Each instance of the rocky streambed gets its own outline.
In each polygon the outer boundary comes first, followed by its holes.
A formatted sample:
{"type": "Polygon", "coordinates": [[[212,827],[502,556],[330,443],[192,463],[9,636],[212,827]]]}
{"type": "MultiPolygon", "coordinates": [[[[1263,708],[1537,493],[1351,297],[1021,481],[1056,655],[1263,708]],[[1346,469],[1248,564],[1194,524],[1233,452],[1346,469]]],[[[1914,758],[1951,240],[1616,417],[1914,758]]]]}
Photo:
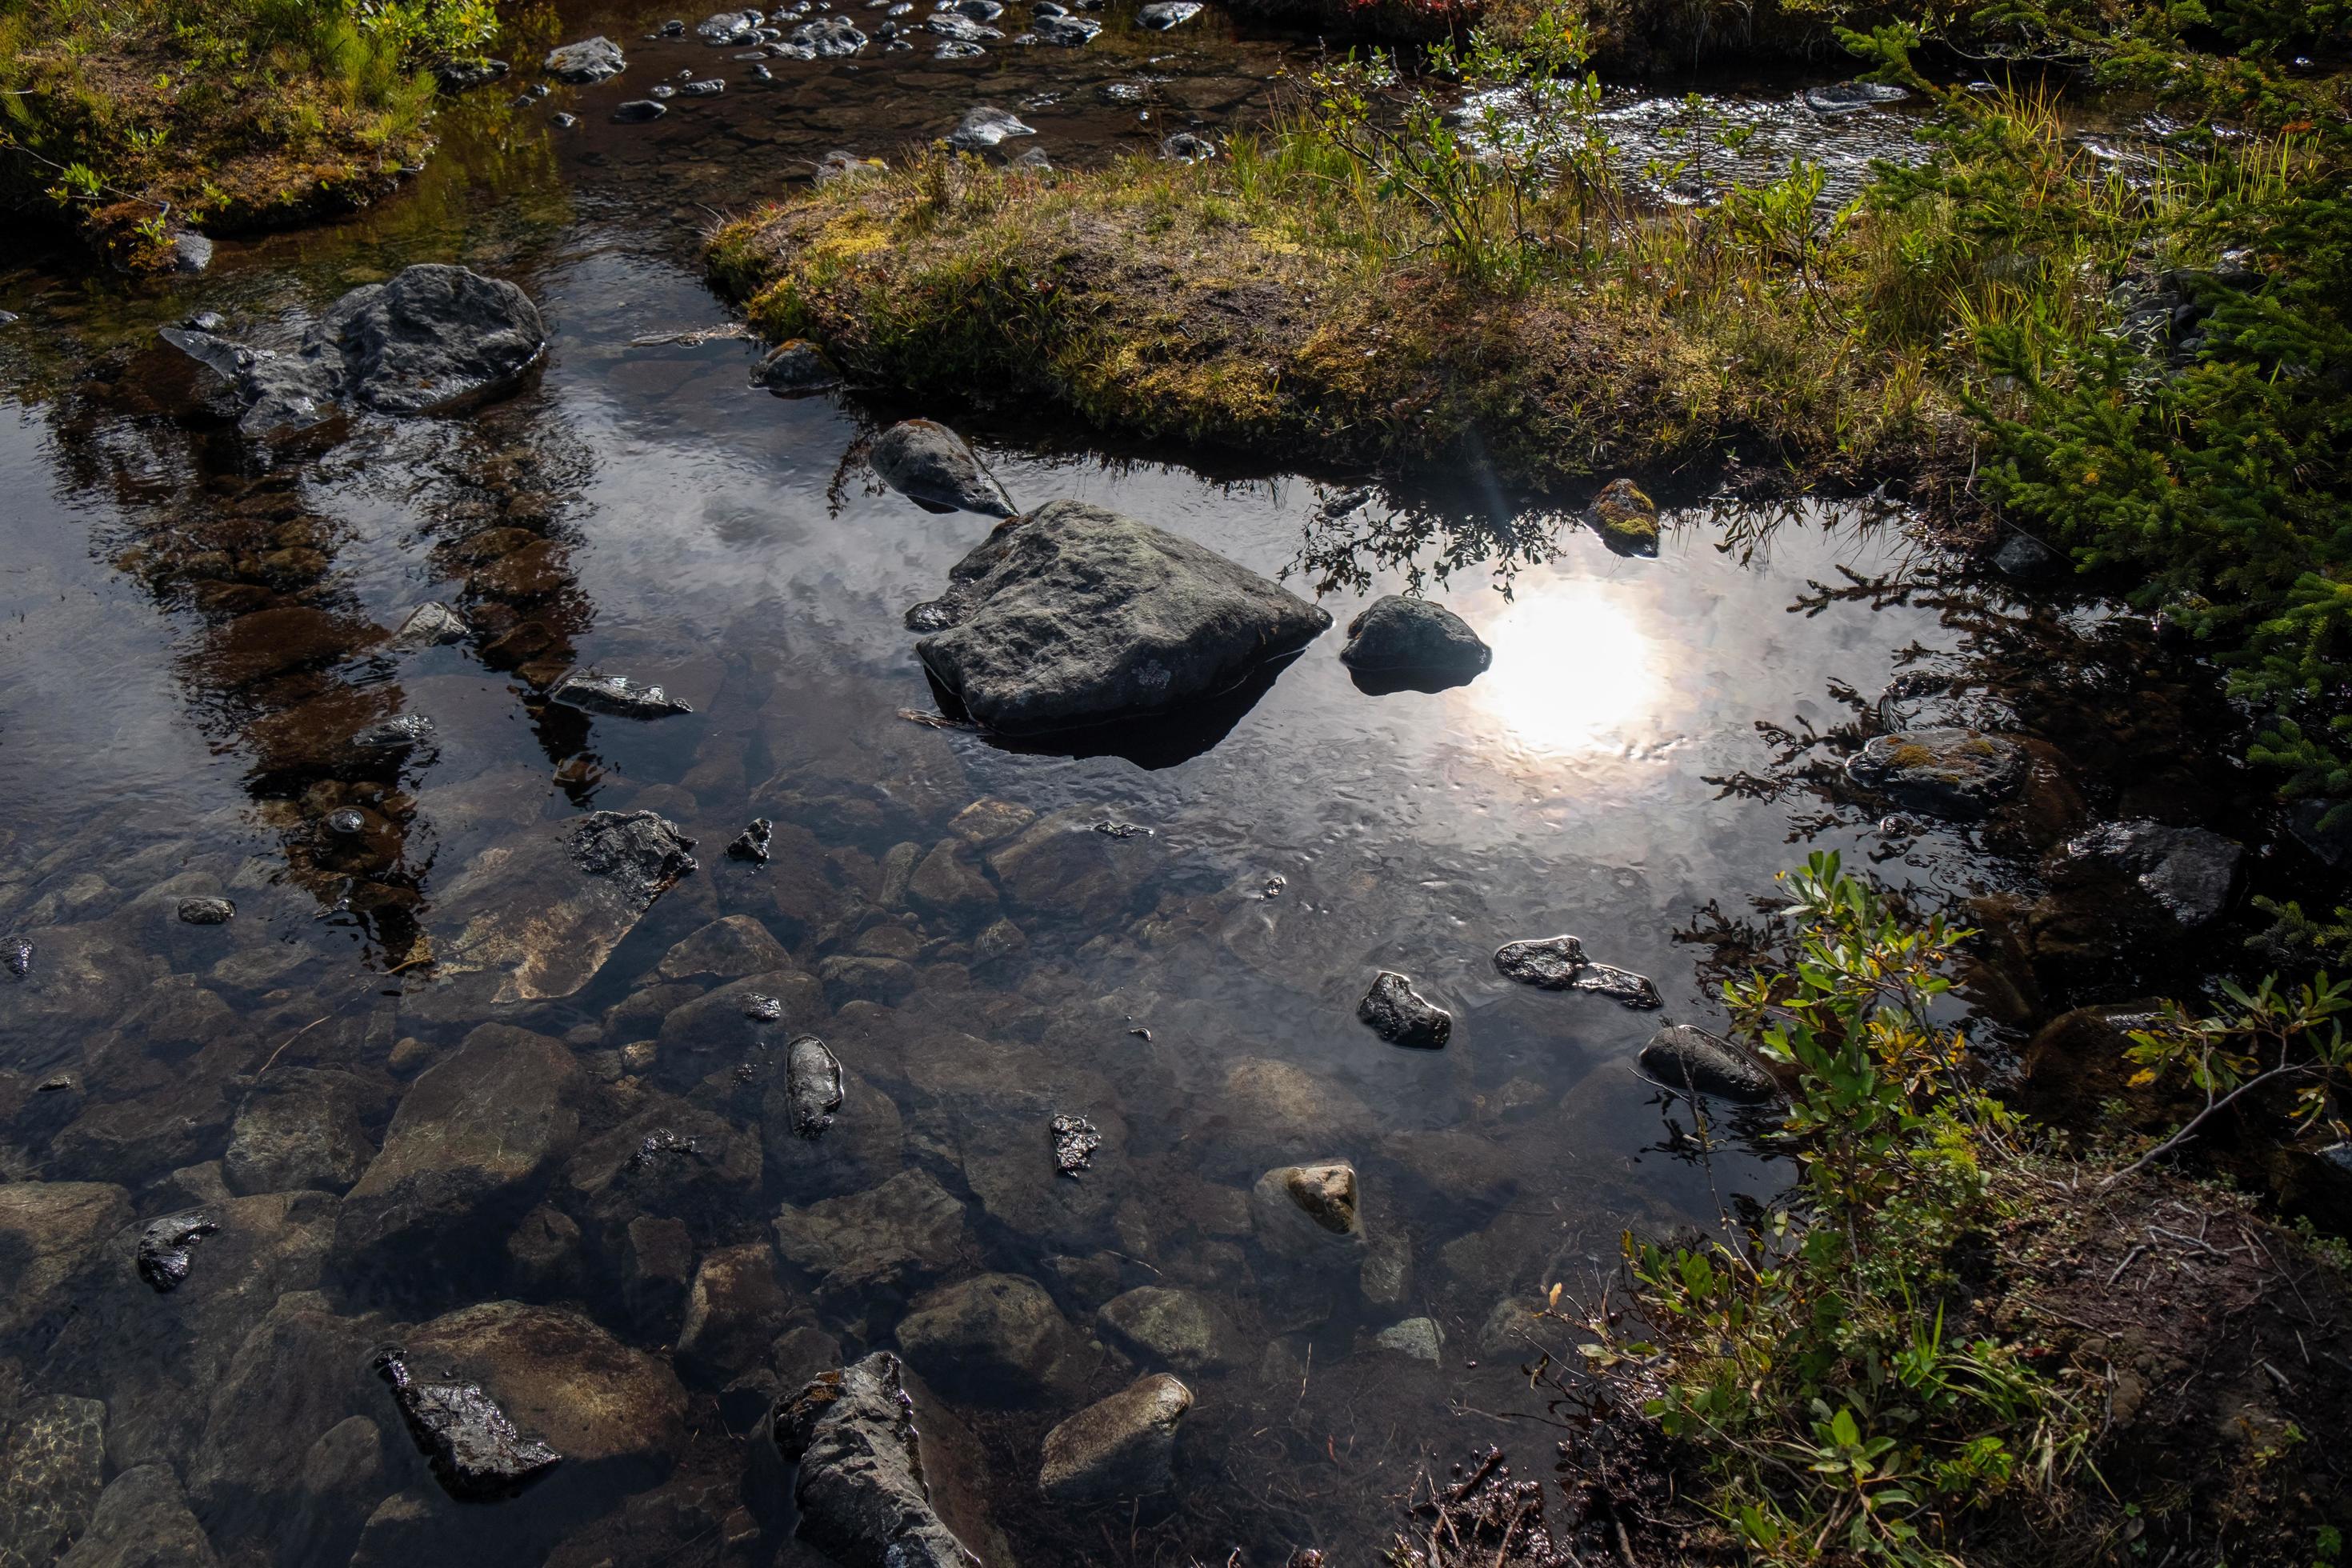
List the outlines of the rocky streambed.
{"type": "Polygon", "coordinates": [[[885,156],[992,97],[1036,124],[1111,125],[1087,50],[1163,34],[1166,100],[1280,50],[1204,12],[1159,29],[1114,7],[1087,44],[999,45],[945,84],[932,49],[761,60],[771,79],[615,123],[620,96],[724,57],[692,19],[566,12],[566,40],[608,36],[627,63],[509,112],[453,108],[445,158],[404,200],[342,228],[233,247],[176,296],[123,296],[54,266],[0,278],[0,477],[12,499],[0,739],[0,1457],[7,1561],[761,1563],[1368,1560],[1420,1468],[1523,1433],[1528,1360],[1571,1348],[1540,1299],[1605,1277],[1625,1227],[1665,1233],[1786,1181],[1740,1132],[1778,1089],[1721,1032],[1709,969],[1802,846],[1836,847],[1989,930],[1967,997],[1983,1042],[2065,1093],[2095,1002],[2121,1002],[2228,960],[2253,888],[2292,889],[2315,854],[2240,794],[2210,677],[2137,617],[1920,547],[1888,508],[1742,506],[1629,484],[1591,512],[1319,475],[1232,474],[1169,452],[1095,452],[1058,432],[860,402],[804,375],[779,398],[694,267],[690,206],[802,176],[793,149],[885,156]],[[503,323],[441,368],[426,284],[503,323]]]}

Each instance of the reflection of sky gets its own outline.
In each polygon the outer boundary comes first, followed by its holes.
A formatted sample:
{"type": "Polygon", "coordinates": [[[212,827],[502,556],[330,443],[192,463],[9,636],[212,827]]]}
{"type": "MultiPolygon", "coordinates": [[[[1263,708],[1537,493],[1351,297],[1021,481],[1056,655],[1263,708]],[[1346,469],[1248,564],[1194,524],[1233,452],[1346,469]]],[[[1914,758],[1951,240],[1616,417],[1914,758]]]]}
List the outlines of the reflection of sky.
{"type": "Polygon", "coordinates": [[[1496,720],[1512,738],[1530,751],[1560,753],[1617,747],[1646,739],[1668,679],[1658,648],[1643,633],[1619,584],[1580,578],[1531,585],[1480,631],[1495,653],[1492,668],[1469,689],[1477,707],[1496,720]]]}

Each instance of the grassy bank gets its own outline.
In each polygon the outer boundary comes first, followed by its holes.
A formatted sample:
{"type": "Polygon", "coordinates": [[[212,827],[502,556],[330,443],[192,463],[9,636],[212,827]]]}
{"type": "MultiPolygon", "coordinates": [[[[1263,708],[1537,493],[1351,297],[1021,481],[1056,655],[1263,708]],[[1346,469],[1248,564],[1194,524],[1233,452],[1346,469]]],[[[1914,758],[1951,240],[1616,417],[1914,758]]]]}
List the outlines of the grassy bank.
{"type": "Polygon", "coordinates": [[[126,266],[167,266],[171,236],[184,228],[220,233],[284,224],[364,201],[386,189],[430,147],[425,127],[435,89],[430,64],[478,51],[497,29],[491,0],[0,0],[0,198],[17,210],[61,223],[126,266]]]}
{"type": "MultiPolygon", "coordinates": [[[[709,247],[713,273],[770,335],[820,340],[857,381],[968,405],[1055,406],[1110,430],[1206,442],[1286,459],[1484,469],[1507,486],[1569,489],[1617,470],[1732,472],[1791,489],[1896,483],[1953,525],[2021,527],[2208,645],[2259,721],[2252,757],[2348,832],[2352,824],[2352,79],[2281,59],[2342,36],[2338,7],[2179,7],[2010,6],[1966,37],[2163,106],[2177,128],[2122,155],[2074,134],[2047,86],[1965,91],[1931,83],[1913,65],[1929,41],[1909,25],[1843,35],[1850,60],[1933,100],[1927,162],[1880,172],[1853,202],[1823,201],[1823,172],[1805,163],[1700,210],[1664,208],[1628,187],[1605,154],[1580,14],[1556,5],[1426,53],[1417,78],[1381,55],[1328,62],[1279,122],[1194,166],[1133,157],[1099,171],[1041,175],[930,150],[887,174],[835,183],[720,227],[709,247]],[[1464,121],[1452,107],[1476,92],[1493,107],[1464,121]]],[[[1738,134],[1693,109],[1687,160],[1738,134]]]]}

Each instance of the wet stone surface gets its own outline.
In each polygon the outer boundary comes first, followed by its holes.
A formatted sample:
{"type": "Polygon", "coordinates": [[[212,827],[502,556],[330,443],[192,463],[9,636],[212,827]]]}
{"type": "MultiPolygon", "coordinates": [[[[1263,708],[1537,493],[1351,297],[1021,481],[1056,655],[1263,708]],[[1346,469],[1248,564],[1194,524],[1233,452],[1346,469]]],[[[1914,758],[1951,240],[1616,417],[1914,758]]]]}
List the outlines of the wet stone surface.
{"type": "Polygon", "coordinates": [[[199,1241],[219,1231],[219,1223],[205,1214],[193,1213],[167,1216],[151,1223],[142,1234],[136,1250],[136,1265],[140,1278],[160,1295],[175,1290],[188,1277],[193,1261],[191,1251],[199,1241]]]}
{"type": "Polygon", "coordinates": [[[1381,971],[1356,1008],[1359,1018],[1377,1034],[1392,1044],[1424,1049],[1441,1049],[1452,1036],[1453,1016],[1414,991],[1408,977],[1394,972],[1381,971]]]}
{"type": "Polygon", "coordinates": [[[1075,1177],[1090,1168],[1095,1152],[1100,1147],[1102,1140],[1098,1130],[1082,1116],[1056,1115],[1051,1124],[1055,1165],[1059,1174],[1075,1177]]]}
{"type": "Polygon", "coordinates": [[[430,1463],[434,1475],[454,1498],[478,1501],[513,1496],[559,1465],[562,1457],[543,1443],[522,1436],[492,1399],[476,1384],[423,1384],[415,1378],[402,1352],[389,1352],[376,1358],[375,1369],[389,1388],[411,1437],[430,1463]]]}
{"type": "Polygon", "coordinates": [[[1580,939],[1570,934],[1548,938],[1517,940],[1505,944],[1495,952],[1494,965],[1497,972],[1517,983],[1546,990],[1574,990],[1591,993],[1635,1009],[1654,1008],[1664,1005],[1657,987],[1649,978],[1589,959],[1580,939]]]}

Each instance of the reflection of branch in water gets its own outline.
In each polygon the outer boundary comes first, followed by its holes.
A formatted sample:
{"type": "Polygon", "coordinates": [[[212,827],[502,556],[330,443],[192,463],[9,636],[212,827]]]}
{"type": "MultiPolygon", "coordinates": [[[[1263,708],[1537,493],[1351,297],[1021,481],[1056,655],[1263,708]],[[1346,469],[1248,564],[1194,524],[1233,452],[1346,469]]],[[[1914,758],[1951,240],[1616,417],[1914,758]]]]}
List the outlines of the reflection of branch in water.
{"type": "Polygon", "coordinates": [[[1306,574],[1318,595],[1346,589],[1362,592],[1379,572],[1402,572],[1409,591],[1420,592],[1432,578],[1443,586],[1456,571],[1475,566],[1490,567],[1507,598],[1517,572],[1557,558],[1559,531],[1567,520],[1555,513],[1509,511],[1499,505],[1490,510],[1448,513],[1425,503],[1382,503],[1367,489],[1331,497],[1306,523],[1299,551],[1282,574],[1306,574]],[[1434,559],[1422,559],[1433,542],[1438,546],[1434,559]]]}

